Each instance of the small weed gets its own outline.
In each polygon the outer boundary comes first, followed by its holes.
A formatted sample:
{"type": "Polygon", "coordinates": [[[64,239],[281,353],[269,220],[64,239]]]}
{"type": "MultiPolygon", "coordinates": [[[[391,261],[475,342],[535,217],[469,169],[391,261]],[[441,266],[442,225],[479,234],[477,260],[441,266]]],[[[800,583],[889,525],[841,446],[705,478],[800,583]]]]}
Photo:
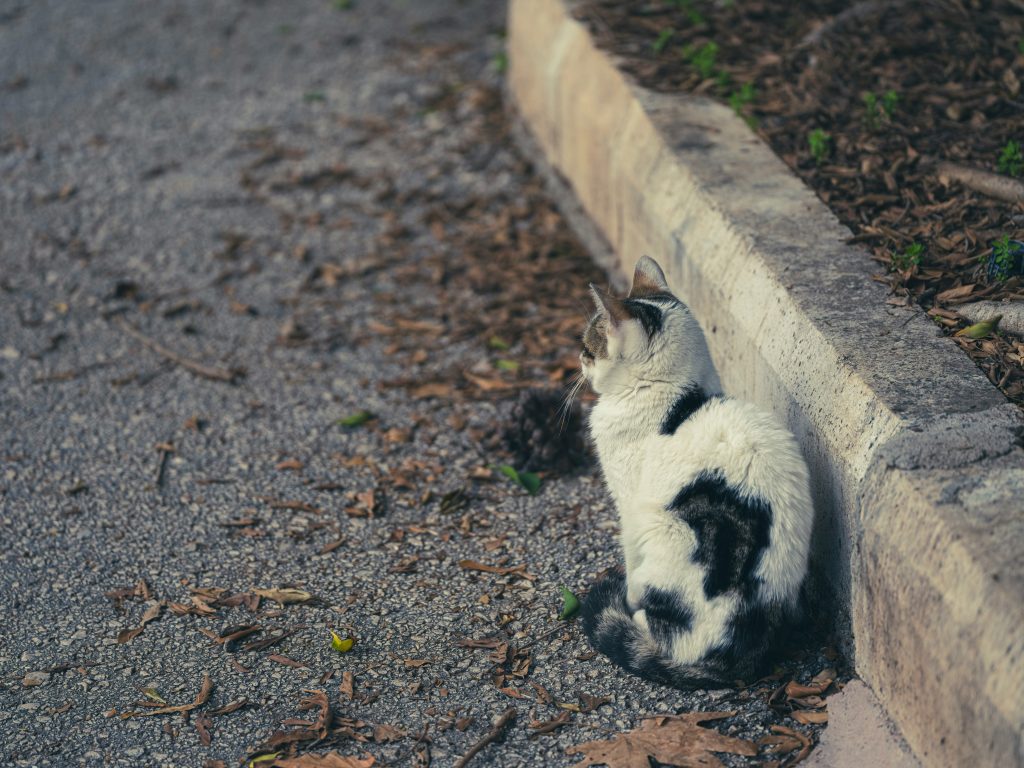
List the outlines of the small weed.
{"type": "MultiPolygon", "coordinates": [[[[1009,235],[1005,235],[993,243],[992,251],[988,270],[990,278],[994,278],[999,282],[1005,282],[1016,270],[1019,253],[1010,239],[1009,235]]],[[[985,260],[983,255],[980,259],[985,260]]]]}
{"type": "Polygon", "coordinates": [[[883,94],[882,101],[882,109],[888,119],[891,120],[899,100],[899,96],[897,92],[893,90],[888,90],[883,94]]]}
{"type": "Polygon", "coordinates": [[[1003,148],[998,159],[998,169],[1001,173],[1005,173],[1013,177],[1019,176],[1024,168],[1024,156],[1022,156],[1021,146],[1017,141],[1009,140],[1003,148]]]}
{"type": "Polygon", "coordinates": [[[499,73],[505,73],[508,67],[508,60],[507,53],[504,51],[496,53],[492,60],[492,63],[495,69],[499,73]]]}
{"type": "Polygon", "coordinates": [[[336,10],[342,11],[351,10],[354,6],[354,0],[333,0],[332,5],[336,10]]]}
{"type": "Polygon", "coordinates": [[[719,47],[715,42],[709,41],[699,48],[695,48],[691,45],[685,46],[682,50],[682,55],[698,72],[703,79],[708,79],[715,73],[715,63],[719,47]]]}
{"type": "Polygon", "coordinates": [[[752,83],[745,83],[737,90],[732,92],[729,97],[729,103],[734,112],[745,120],[752,129],[756,126],[757,120],[753,116],[745,114],[744,110],[746,106],[753,102],[756,96],[756,89],[752,83]]]}
{"type": "Polygon", "coordinates": [[[666,27],[660,31],[656,39],[652,44],[652,49],[656,54],[660,54],[665,48],[675,33],[674,29],[670,27],[666,27]]]}
{"type": "Polygon", "coordinates": [[[326,95],[322,92],[316,91],[305,92],[303,96],[304,101],[311,103],[314,102],[326,102],[326,95]]]}
{"type": "Polygon", "coordinates": [[[924,251],[924,246],[919,243],[913,243],[903,251],[898,253],[894,252],[891,255],[891,260],[894,267],[900,271],[905,271],[920,264],[922,255],[924,251]]]}
{"type": "Polygon", "coordinates": [[[1021,38],[1018,42],[1017,47],[1018,53],[1023,54],[1024,54],[1024,38],[1021,38]]]}
{"type": "Polygon", "coordinates": [[[820,128],[816,128],[808,134],[808,145],[812,156],[816,164],[820,166],[829,153],[831,137],[829,133],[820,128]]]}
{"type": "Polygon", "coordinates": [[[695,26],[703,24],[705,20],[704,16],[697,11],[693,6],[692,0],[671,0],[671,4],[684,13],[688,21],[695,26]]]}
{"type": "Polygon", "coordinates": [[[869,91],[862,94],[862,100],[865,106],[865,110],[864,121],[865,125],[869,131],[873,131],[877,129],[878,125],[878,101],[877,97],[874,93],[869,91]]]}

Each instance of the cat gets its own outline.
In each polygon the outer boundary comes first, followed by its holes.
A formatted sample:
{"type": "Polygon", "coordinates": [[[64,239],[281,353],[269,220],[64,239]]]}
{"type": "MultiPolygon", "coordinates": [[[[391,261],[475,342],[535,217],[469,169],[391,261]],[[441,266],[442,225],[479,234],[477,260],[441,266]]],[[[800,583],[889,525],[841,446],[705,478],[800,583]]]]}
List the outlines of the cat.
{"type": "Polygon", "coordinates": [[[660,266],[646,255],[637,262],[629,295],[623,300],[590,285],[597,309],[582,336],[581,373],[598,396],[588,421],[604,479],[618,510],[625,567],[609,573],[592,588],[582,603],[583,628],[592,645],[626,670],[653,681],[681,688],[719,688],[754,679],[762,671],[785,632],[799,616],[813,519],[808,470],[794,436],[758,406],[724,396],[702,330],[688,308],[672,293],[660,266]]]}

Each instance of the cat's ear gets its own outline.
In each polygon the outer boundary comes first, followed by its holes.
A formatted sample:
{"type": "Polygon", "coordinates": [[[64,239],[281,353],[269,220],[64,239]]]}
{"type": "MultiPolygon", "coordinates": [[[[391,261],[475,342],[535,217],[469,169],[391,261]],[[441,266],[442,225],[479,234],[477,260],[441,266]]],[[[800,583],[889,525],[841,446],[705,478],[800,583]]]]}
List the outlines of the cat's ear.
{"type": "Polygon", "coordinates": [[[635,268],[632,285],[628,297],[635,298],[659,294],[672,294],[661,268],[655,260],[645,254],[638,261],[635,268]]]}
{"type": "Polygon", "coordinates": [[[632,318],[632,316],[624,304],[622,300],[617,298],[591,283],[590,286],[591,293],[598,311],[606,317],[609,321],[609,325],[613,327],[618,326],[621,322],[632,318]]]}

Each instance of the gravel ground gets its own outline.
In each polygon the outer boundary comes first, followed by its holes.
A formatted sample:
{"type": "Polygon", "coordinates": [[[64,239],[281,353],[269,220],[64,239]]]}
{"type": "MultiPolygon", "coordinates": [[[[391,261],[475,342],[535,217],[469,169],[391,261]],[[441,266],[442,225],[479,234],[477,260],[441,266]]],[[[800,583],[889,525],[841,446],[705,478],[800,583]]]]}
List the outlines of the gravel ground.
{"type": "MultiPolygon", "coordinates": [[[[560,584],[579,591],[616,560],[614,513],[592,468],[546,479],[534,497],[487,469],[502,458],[493,439],[515,390],[491,383],[552,376],[552,361],[576,354],[564,336],[509,338],[511,359],[550,342],[545,366],[495,374],[496,346],[456,330],[460,312],[486,318],[490,306],[472,286],[489,281],[544,295],[554,283],[569,306],[583,306],[586,281],[600,278],[569,245],[561,272],[515,271],[478,249],[480,218],[512,211],[500,235],[484,233],[497,246],[535,229],[565,243],[570,236],[497,125],[503,7],[484,0],[417,2],[243,2],[223,0],[0,3],[0,530],[6,545],[0,553],[0,755],[13,765],[237,765],[296,717],[309,690],[325,691],[335,718],[331,739],[295,745],[377,757],[378,765],[453,764],[509,705],[520,713],[502,742],[484,748],[477,765],[569,765],[565,747],[635,727],[645,713],[741,708],[718,729],[755,740],[785,721],[766,701],[772,683],[746,690],[684,694],[635,681],[592,653],[575,625],[557,622],[560,584]],[[208,607],[212,599],[281,587],[304,589],[315,599],[281,606],[247,597],[208,607]],[[209,700],[188,714],[138,716],[157,696],[171,705],[193,702],[206,674],[214,685],[209,700]],[[569,711],[569,725],[531,739],[530,722],[549,720],[569,711]],[[272,646],[246,651],[244,643],[273,636],[275,628],[295,631],[272,646]],[[331,650],[329,628],[358,641],[346,655],[331,650]],[[237,643],[217,642],[230,628],[262,627],[237,643]],[[476,373],[476,388],[446,384],[460,369],[476,373]],[[377,417],[353,428],[337,422],[364,409],[377,417]],[[509,644],[507,649],[462,647],[464,637],[509,644]],[[462,567],[465,559],[512,570],[495,574],[462,567]],[[443,496],[462,487],[468,503],[463,509],[443,496]],[[131,639],[146,610],[160,615],[131,639]],[[583,695],[609,698],[601,706],[588,710],[583,695]],[[245,706],[216,716],[214,710],[245,698],[245,706]],[[182,356],[208,367],[189,371],[182,356]]],[[[813,653],[789,666],[802,680],[831,662],[813,653]]],[[[504,314],[528,327],[538,309],[525,304],[504,314]]],[[[574,309],[558,316],[575,331],[583,316],[574,309]]]]}

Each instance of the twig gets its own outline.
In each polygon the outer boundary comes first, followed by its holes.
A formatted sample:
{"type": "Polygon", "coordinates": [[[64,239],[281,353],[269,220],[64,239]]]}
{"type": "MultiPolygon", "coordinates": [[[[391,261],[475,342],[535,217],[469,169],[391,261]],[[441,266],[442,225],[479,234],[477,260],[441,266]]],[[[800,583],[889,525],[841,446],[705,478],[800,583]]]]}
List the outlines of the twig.
{"type": "Polygon", "coordinates": [[[1024,183],[1015,179],[986,171],[949,162],[941,161],[935,165],[934,174],[942,181],[954,180],[975,191],[993,198],[1012,203],[1024,202],[1024,183]]]}
{"type": "Polygon", "coordinates": [[[206,365],[185,357],[167,348],[145,335],[122,318],[118,318],[117,323],[120,328],[152,351],[198,376],[213,380],[234,383],[236,379],[244,375],[242,371],[236,369],[232,370],[206,365]]]}
{"type": "Polygon", "coordinates": [[[517,711],[514,707],[510,707],[502,714],[489,732],[477,742],[455,763],[453,768],[465,768],[474,757],[487,746],[499,739],[508,725],[517,715],[517,711]]]}

